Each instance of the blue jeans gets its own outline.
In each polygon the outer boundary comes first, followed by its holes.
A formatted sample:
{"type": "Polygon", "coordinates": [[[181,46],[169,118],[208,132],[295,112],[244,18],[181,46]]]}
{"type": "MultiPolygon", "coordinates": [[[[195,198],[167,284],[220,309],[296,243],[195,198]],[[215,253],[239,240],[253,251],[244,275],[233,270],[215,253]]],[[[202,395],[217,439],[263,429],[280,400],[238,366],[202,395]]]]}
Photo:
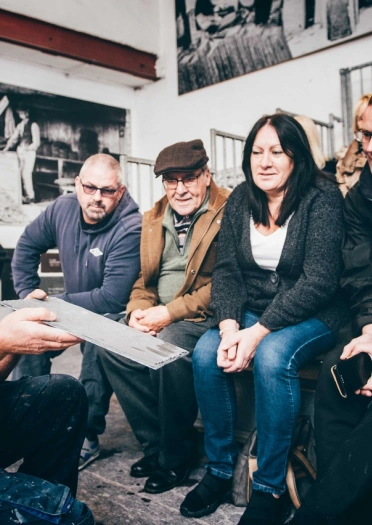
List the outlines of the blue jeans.
{"type": "MultiPolygon", "coordinates": [[[[323,323],[314,318],[269,334],[258,345],[254,359],[254,372],[256,419],[258,442],[257,456],[258,469],[253,476],[253,489],[281,495],[285,490],[285,479],[288,455],[295,423],[300,409],[300,390],[298,370],[317,355],[332,348],[336,342],[336,338],[331,330],[323,323]]],[[[205,450],[208,457],[207,470],[216,476],[228,479],[232,477],[238,448],[234,435],[237,409],[237,403],[233,375],[226,373],[216,365],[217,349],[221,341],[218,328],[212,328],[201,337],[194,350],[193,359],[194,377],[196,394],[205,430],[205,450]]],[[[256,323],[260,316],[247,310],[244,317],[244,328],[250,327],[256,323]]]]}

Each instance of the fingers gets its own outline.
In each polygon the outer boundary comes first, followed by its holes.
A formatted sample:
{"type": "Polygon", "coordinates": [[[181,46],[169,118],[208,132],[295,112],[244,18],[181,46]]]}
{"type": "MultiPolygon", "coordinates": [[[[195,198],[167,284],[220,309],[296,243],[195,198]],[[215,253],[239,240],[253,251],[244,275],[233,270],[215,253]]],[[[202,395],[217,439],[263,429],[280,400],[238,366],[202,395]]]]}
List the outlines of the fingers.
{"type": "Polygon", "coordinates": [[[347,359],[347,358],[362,352],[368,353],[372,357],[372,335],[368,333],[353,339],[349,344],[345,346],[342,354],[340,359],[347,359]]]}
{"type": "Polygon", "coordinates": [[[238,331],[237,333],[233,335],[229,334],[222,339],[219,347],[223,350],[227,350],[231,347],[238,345],[241,339],[241,335],[238,331]]]}
{"type": "Polygon", "coordinates": [[[47,295],[43,290],[39,289],[35,289],[35,290],[26,296],[25,299],[36,299],[43,300],[47,298],[47,295]]]}
{"type": "Polygon", "coordinates": [[[38,308],[22,308],[19,310],[10,314],[14,320],[22,321],[20,320],[27,321],[35,321],[39,322],[44,321],[55,321],[57,318],[56,314],[43,307],[38,308]]]}

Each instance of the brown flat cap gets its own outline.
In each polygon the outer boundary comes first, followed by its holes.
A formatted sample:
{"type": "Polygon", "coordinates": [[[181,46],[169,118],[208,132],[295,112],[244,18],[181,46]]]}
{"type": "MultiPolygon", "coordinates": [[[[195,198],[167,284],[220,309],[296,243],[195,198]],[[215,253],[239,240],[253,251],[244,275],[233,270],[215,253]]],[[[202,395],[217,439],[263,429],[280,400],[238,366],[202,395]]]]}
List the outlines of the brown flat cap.
{"type": "Polygon", "coordinates": [[[191,172],[205,165],[209,159],[204,148],[202,140],[198,139],[187,142],[179,142],[167,147],[160,152],[155,162],[154,171],[156,177],[168,172],[177,171],[191,172]]]}

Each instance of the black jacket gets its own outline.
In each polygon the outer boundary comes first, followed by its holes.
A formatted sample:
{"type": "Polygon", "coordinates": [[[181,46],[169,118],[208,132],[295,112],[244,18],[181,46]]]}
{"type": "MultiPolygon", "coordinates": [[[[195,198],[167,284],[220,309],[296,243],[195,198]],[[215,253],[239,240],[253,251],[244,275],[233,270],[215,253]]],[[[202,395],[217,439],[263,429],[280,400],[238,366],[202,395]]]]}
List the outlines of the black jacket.
{"type": "Polygon", "coordinates": [[[216,322],[226,319],[234,319],[241,325],[244,310],[248,309],[261,314],[259,322],[272,331],[278,330],[314,317],[326,324],[332,330],[336,332],[348,317],[345,305],[338,299],[339,281],[342,269],[341,247],[343,232],[342,209],[343,202],[341,194],[335,185],[326,181],[319,181],[317,187],[311,187],[300,203],[289,223],[286,239],[276,272],[261,269],[256,263],[252,254],[250,238],[250,212],[246,201],[247,187],[245,182],[236,188],[227,201],[224,217],[221,226],[217,259],[212,281],[212,307],[216,322]]]}
{"type": "Polygon", "coordinates": [[[355,334],[359,335],[363,327],[368,324],[372,324],[372,174],[368,162],[362,171],[359,182],[348,192],[345,201],[344,215],[345,219],[345,235],[343,245],[343,254],[345,269],[340,283],[350,299],[355,334]]]}

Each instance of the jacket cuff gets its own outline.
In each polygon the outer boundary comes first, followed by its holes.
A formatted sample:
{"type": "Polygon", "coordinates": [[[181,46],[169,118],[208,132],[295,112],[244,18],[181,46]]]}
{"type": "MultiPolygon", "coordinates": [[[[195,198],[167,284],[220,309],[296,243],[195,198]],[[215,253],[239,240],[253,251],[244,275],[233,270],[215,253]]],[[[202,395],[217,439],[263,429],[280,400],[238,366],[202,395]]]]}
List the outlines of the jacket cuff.
{"type": "Polygon", "coordinates": [[[225,305],[222,307],[216,307],[212,304],[213,317],[216,323],[220,324],[219,323],[227,319],[232,319],[236,321],[242,329],[243,313],[242,308],[237,308],[236,306],[232,305],[229,306],[225,305]]]}

